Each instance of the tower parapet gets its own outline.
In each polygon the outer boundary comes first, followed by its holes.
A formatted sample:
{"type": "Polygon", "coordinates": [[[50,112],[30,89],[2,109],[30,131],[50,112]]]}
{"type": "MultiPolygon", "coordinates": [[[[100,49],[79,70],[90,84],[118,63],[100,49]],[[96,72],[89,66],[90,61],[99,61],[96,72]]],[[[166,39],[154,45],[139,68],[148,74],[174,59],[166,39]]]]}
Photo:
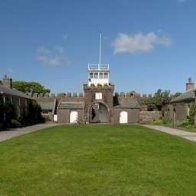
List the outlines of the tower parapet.
{"type": "Polygon", "coordinates": [[[104,85],[108,85],[109,83],[109,74],[110,70],[109,68],[109,64],[88,64],[88,86],[91,86],[92,84],[96,86],[100,85],[99,84],[103,86],[104,85]]]}

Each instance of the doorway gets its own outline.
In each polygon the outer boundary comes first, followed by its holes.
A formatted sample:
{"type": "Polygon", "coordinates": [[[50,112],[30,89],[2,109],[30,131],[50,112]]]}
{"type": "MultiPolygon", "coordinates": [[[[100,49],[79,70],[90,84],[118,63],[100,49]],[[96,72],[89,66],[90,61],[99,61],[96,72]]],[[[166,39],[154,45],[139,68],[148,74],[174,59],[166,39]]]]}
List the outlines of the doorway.
{"type": "Polygon", "coordinates": [[[95,103],[92,107],[90,111],[90,122],[95,123],[108,123],[109,121],[109,116],[108,109],[106,105],[102,103],[95,103]]]}
{"type": "Polygon", "coordinates": [[[73,124],[78,122],[78,112],[76,111],[71,111],[70,114],[70,123],[72,123],[73,124]]]}
{"type": "Polygon", "coordinates": [[[128,123],[128,112],[124,111],[123,111],[121,112],[120,113],[120,124],[123,124],[128,123]]]}

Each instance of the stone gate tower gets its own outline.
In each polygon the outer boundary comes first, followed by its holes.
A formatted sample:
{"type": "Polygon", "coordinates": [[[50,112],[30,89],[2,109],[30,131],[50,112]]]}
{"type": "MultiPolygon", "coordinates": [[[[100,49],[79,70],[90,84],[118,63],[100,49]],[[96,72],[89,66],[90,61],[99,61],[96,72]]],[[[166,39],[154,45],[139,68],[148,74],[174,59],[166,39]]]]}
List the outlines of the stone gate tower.
{"type": "Polygon", "coordinates": [[[110,84],[109,79],[109,65],[98,64],[96,65],[88,65],[88,74],[89,78],[88,80],[88,84],[84,84],[84,111],[86,122],[93,123],[91,122],[99,123],[97,122],[104,123],[109,123],[113,122],[113,99],[114,85],[110,84]]]}
{"type": "Polygon", "coordinates": [[[88,83],[83,85],[84,93],[84,113],[85,121],[91,123],[99,123],[97,122],[104,123],[109,123],[113,122],[113,99],[114,85],[111,84],[109,80],[110,73],[109,64],[101,64],[101,34],[100,37],[100,47],[99,60],[99,64],[89,64],[88,67],[88,83]]]}

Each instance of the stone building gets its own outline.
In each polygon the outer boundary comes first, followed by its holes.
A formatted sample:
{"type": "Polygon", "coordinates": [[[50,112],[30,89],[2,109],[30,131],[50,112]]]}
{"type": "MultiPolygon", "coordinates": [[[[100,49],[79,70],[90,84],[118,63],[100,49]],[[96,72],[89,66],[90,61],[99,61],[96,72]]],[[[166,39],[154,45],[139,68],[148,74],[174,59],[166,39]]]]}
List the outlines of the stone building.
{"type": "Polygon", "coordinates": [[[194,87],[194,83],[193,83],[191,78],[189,78],[187,83],[186,84],[186,92],[180,95],[172,100],[170,106],[168,108],[168,112],[169,118],[174,120],[177,121],[181,121],[187,119],[187,118],[189,115],[190,105],[195,102],[196,98],[196,89],[194,87]]]}
{"type": "MultiPolygon", "coordinates": [[[[17,90],[12,88],[12,79],[5,75],[2,81],[2,84],[0,84],[0,97],[2,97],[4,103],[9,103],[13,104],[15,113],[16,113],[16,118],[20,118],[22,116],[26,116],[28,113],[28,108],[29,104],[36,100],[33,99],[33,98],[17,90]]],[[[5,117],[6,119],[6,116],[5,117]]]]}
{"type": "Polygon", "coordinates": [[[135,123],[139,122],[139,117],[140,107],[138,101],[138,96],[134,95],[121,93],[120,95],[114,93],[115,85],[109,81],[110,72],[109,65],[99,64],[94,65],[88,65],[88,82],[83,85],[83,89],[84,93],[79,95],[75,92],[72,96],[70,93],[64,94],[58,94],[56,98],[57,102],[56,115],[59,123],[135,123]]]}
{"type": "Polygon", "coordinates": [[[125,123],[135,123],[139,122],[140,105],[138,101],[139,99],[139,95],[128,93],[114,93],[115,85],[110,82],[110,69],[108,64],[88,64],[88,79],[86,84],[83,84],[83,93],[60,93],[56,95],[48,95],[36,94],[32,95],[34,99],[38,102],[42,109],[42,115],[47,118],[53,121],[60,123],[125,123]]]}
{"type": "Polygon", "coordinates": [[[54,121],[54,116],[56,113],[57,103],[57,99],[55,95],[53,94],[49,95],[48,93],[44,95],[43,94],[39,94],[35,93],[33,95],[29,94],[30,96],[34,96],[33,97],[37,102],[40,106],[42,111],[41,112],[43,117],[47,120],[54,121]]]}
{"type": "MultiPolygon", "coordinates": [[[[29,95],[41,106],[42,112],[42,116],[50,120],[60,123],[125,123],[135,123],[139,122],[140,105],[138,101],[139,99],[139,95],[128,93],[115,93],[114,95],[115,85],[110,82],[110,69],[109,64],[101,64],[101,36],[100,34],[100,45],[99,64],[88,64],[88,78],[87,83],[83,84],[83,93],[77,94],[79,93],[59,93],[57,96],[53,95],[47,95],[37,94],[29,95]]],[[[7,83],[5,80],[5,85],[10,85],[7,83]]]]}

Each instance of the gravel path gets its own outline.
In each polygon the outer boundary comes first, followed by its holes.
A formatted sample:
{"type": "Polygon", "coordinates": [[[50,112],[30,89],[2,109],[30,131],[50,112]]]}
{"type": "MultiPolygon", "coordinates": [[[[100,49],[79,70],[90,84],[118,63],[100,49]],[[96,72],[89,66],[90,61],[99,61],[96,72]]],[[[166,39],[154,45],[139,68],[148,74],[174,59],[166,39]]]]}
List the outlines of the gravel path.
{"type": "Polygon", "coordinates": [[[0,142],[3,141],[10,139],[14,137],[26,134],[40,130],[46,128],[55,126],[58,124],[54,124],[52,123],[50,124],[39,124],[31,126],[20,128],[13,129],[5,131],[0,131],[0,142]]]}
{"type": "MultiPolygon", "coordinates": [[[[12,129],[8,131],[0,131],[0,142],[3,141],[10,139],[14,137],[26,134],[40,130],[46,128],[55,126],[58,124],[54,124],[50,123],[52,124],[40,124],[27,127],[21,128],[12,129]]],[[[185,139],[187,139],[196,142],[196,133],[189,132],[176,129],[167,127],[160,126],[154,125],[142,125],[148,128],[150,128],[159,131],[167,133],[173,135],[181,137],[185,139]]]]}
{"type": "Polygon", "coordinates": [[[185,139],[190,140],[196,142],[196,133],[184,131],[172,128],[160,126],[154,125],[143,125],[146,127],[159,131],[167,133],[173,135],[181,137],[185,139]]]}

